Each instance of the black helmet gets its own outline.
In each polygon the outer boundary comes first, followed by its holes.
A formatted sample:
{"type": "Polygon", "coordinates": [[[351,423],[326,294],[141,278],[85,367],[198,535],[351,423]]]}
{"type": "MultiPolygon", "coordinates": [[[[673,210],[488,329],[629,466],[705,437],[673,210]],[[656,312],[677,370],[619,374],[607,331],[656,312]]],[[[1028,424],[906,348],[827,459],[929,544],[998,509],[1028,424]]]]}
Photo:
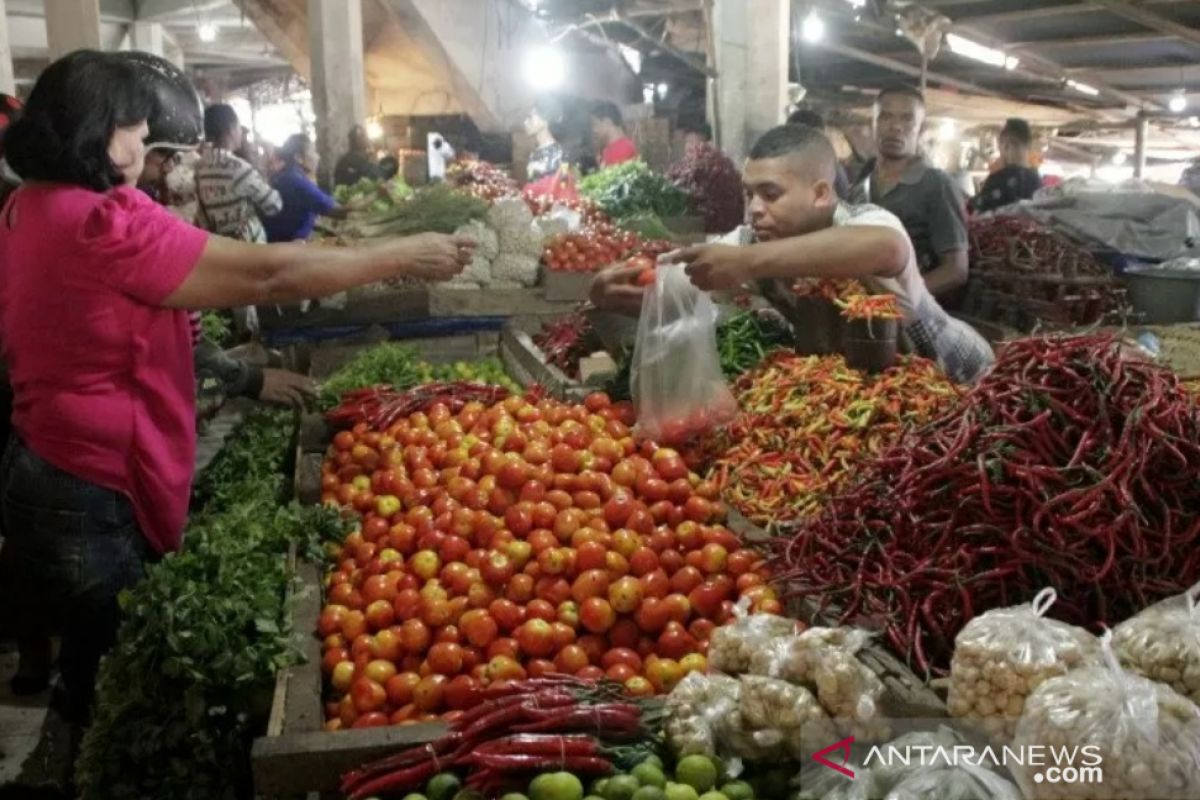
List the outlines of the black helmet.
{"type": "Polygon", "coordinates": [[[145,148],[184,150],[197,148],[203,142],[203,110],[199,96],[188,78],[178,67],[163,58],[141,51],[124,51],[114,54],[138,68],[139,80],[144,80],[156,98],[156,107],[147,121],[149,131],[145,148]]]}

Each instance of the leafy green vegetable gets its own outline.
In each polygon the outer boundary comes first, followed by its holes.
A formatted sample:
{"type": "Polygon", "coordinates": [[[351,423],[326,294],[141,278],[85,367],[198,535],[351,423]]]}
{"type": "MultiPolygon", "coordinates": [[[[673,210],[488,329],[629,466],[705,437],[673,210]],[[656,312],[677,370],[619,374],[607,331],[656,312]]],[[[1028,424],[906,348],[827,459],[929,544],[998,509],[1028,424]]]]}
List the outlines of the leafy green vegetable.
{"type": "Polygon", "coordinates": [[[101,664],[94,721],[84,738],[75,774],[81,797],[87,800],[135,800],[170,797],[179,800],[212,800],[253,795],[248,758],[252,738],[261,732],[276,671],[299,660],[298,633],[290,630],[284,606],[285,556],[291,543],[306,557],[320,558],[323,542],[339,540],[346,532],[336,510],[281,503],[293,418],[285,412],[261,411],[250,416],[197,482],[199,509],[188,526],[184,550],[151,567],[145,580],[121,596],[123,618],[116,645],[101,664]]]}
{"type": "Polygon", "coordinates": [[[687,213],[689,205],[688,195],[652,170],[642,160],[636,160],[599,171],[582,179],[579,185],[580,193],[594,201],[610,217],[618,219],[643,212],[651,212],[662,218],[676,217],[687,213]]]}
{"type": "Polygon", "coordinates": [[[214,311],[203,311],[201,315],[201,336],[206,340],[218,346],[223,346],[229,341],[232,334],[231,328],[227,320],[221,313],[214,311]]]}
{"type": "Polygon", "coordinates": [[[363,387],[386,384],[398,389],[410,388],[421,380],[417,352],[413,347],[391,342],[387,342],[364,350],[324,381],[321,391],[321,406],[326,409],[337,405],[343,393],[363,387]]]}
{"type": "Polygon", "coordinates": [[[396,237],[426,232],[451,233],[472,220],[482,220],[487,216],[488,204],[484,201],[442,184],[421,188],[409,200],[389,211],[370,218],[358,226],[357,235],[361,238],[396,237]]]}
{"type": "Polygon", "coordinates": [[[376,212],[382,212],[395,207],[412,196],[413,191],[401,178],[397,177],[387,181],[365,178],[350,186],[341,185],[334,189],[334,199],[341,205],[356,204],[370,200],[369,210],[376,212]]]}
{"type": "Polygon", "coordinates": [[[644,239],[655,240],[670,240],[674,238],[674,233],[666,227],[662,220],[656,213],[646,211],[620,218],[616,222],[617,226],[636,233],[644,239]]]}

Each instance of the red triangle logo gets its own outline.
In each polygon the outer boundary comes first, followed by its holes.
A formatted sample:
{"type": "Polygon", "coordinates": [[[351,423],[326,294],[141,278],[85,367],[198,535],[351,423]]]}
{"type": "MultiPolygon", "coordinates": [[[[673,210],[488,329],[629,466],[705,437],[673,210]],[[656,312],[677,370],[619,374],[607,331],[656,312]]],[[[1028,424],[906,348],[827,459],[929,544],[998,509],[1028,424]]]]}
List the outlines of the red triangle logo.
{"type": "Polygon", "coordinates": [[[854,780],[855,773],[845,765],[850,762],[851,748],[855,740],[852,735],[819,751],[813,755],[813,760],[822,765],[832,769],[854,780]],[[834,752],[839,752],[843,754],[843,759],[841,763],[832,762],[825,757],[834,752]]]}

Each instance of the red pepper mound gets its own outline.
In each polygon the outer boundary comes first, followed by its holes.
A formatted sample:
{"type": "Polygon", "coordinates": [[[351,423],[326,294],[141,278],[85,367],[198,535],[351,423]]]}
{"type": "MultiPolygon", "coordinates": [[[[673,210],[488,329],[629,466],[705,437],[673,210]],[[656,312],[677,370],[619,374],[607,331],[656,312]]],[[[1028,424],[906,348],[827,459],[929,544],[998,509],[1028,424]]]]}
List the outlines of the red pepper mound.
{"type": "Polygon", "coordinates": [[[1104,335],[1028,338],[1005,346],[992,372],[952,411],[912,433],[864,468],[861,480],[817,517],[800,522],[792,536],[775,542],[775,557],[792,594],[815,596],[846,620],[882,628],[889,646],[921,672],[942,672],[949,666],[955,635],[976,613],[1029,601],[1045,585],[1058,590],[1057,617],[1092,628],[1121,621],[1151,603],[1185,590],[1200,579],[1200,410],[1173,372],[1123,356],[1118,339],[1104,335]]]}

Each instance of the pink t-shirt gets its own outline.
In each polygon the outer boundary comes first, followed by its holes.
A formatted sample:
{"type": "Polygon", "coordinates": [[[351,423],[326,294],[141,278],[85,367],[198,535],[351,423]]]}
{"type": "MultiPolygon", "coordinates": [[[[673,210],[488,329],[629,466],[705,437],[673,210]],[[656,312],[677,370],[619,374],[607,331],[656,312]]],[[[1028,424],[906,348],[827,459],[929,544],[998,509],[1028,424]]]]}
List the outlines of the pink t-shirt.
{"type": "Polygon", "coordinates": [[[0,217],[0,341],[14,390],[13,426],[27,447],[51,464],[84,480],[124,493],[132,502],[141,531],[157,553],[179,549],[187,514],[195,451],[193,347],[187,311],[162,308],[161,304],[183,281],[200,259],[209,234],[174,217],[138,190],[126,186],[103,194],[75,186],[29,184],[15,192],[0,217]]]}
{"type": "Polygon", "coordinates": [[[638,154],[635,144],[627,137],[623,137],[614,141],[605,147],[602,153],[600,167],[607,167],[617,165],[637,158],[638,154]]]}

